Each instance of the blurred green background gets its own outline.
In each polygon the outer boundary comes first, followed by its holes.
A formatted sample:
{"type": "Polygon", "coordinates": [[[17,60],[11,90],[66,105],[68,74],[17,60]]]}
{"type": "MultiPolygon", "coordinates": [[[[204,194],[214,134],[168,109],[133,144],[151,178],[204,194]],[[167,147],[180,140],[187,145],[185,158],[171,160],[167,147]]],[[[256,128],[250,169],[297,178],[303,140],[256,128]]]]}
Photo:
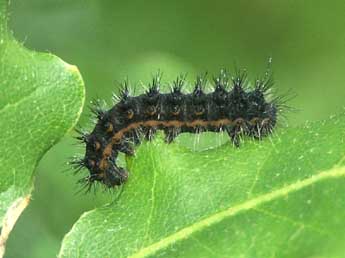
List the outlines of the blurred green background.
{"type": "MultiPolygon", "coordinates": [[[[333,1],[279,1],[275,0],[257,1],[250,0],[232,1],[153,1],[29,0],[12,0],[10,9],[11,13],[10,26],[18,40],[30,49],[53,53],[70,63],[78,66],[86,84],[87,101],[97,97],[109,101],[112,93],[118,86],[117,81],[121,81],[127,76],[136,86],[148,82],[152,74],[159,69],[163,71],[165,80],[170,80],[180,73],[188,72],[191,82],[197,73],[209,72],[213,73],[224,67],[233,68],[235,63],[240,67],[248,69],[251,79],[265,72],[268,58],[273,57],[273,68],[277,92],[286,92],[289,88],[298,95],[288,104],[299,109],[299,112],[287,114],[290,126],[296,126],[306,120],[319,120],[342,111],[345,94],[345,2],[341,0],[333,1]]],[[[20,218],[8,242],[6,257],[55,257],[59,249],[61,240],[82,213],[116,198],[115,194],[104,193],[100,191],[95,195],[74,194],[78,188],[75,183],[77,179],[65,163],[70,156],[83,151],[69,135],[47,153],[38,166],[32,202],[20,218]]],[[[81,127],[91,127],[89,110],[85,109],[80,122],[81,127]]]]}

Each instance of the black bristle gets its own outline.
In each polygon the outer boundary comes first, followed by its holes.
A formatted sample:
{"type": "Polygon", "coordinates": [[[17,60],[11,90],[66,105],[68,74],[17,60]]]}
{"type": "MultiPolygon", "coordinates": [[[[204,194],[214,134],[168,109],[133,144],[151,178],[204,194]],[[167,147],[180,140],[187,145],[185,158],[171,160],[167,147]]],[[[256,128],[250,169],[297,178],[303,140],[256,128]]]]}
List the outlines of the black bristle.
{"type": "Polygon", "coordinates": [[[255,90],[260,91],[264,94],[268,92],[272,87],[274,85],[274,81],[273,74],[271,73],[267,74],[262,78],[260,78],[255,81],[255,90]]]}
{"type": "Polygon", "coordinates": [[[120,86],[120,100],[125,101],[123,100],[127,100],[127,98],[128,98],[130,94],[129,89],[129,81],[127,77],[122,84],[120,86]]]}
{"type": "Polygon", "coordinates": [[[95,184],[93,183],[98,182],[94,179],[92,179],[93,177],[93,175],[92,175],[81,178],[77,182],[80,186],[81,184],[81,186],[80,190],[76,193],[78,194],[82,192],[85,194],[89,193],[91,190],[93,186],[95,191],[95,184]]]}
{"type": "Polygon", "coordinates": [[[184,74],[181,74],[181,75],[177,77],[175,81],[173,81],[172,90],[173,93],[181,93],[181,91],[184,85],[186,80],[186,76],[188,75],[184,74]]]}
{"type": "Polygon", "coordinates": [[[247,71],[245,69],[241,70],[242,69],[235,68],[235,74],[233,78],[232,76],[232,83],[234,88],[242,88],[246,86],[247,78],[247,71]]]}
{"type": "Polygon", "coordinates": [[[102,120],[104,117],[106,113],[106,111],[102,104],[100,100],[96,99],[90,102],[91,105],[90,108],[91,112],[95,115],[97,119],[102,120]]]}
{"type": "Polygon", "coordinates": [[[153,97],[159,94],[159,90],[160,84],[159,80],[161,79],[153,78],[152,84],[149,84],[149,88],[146,92],[146,95],[149,97],[153,97]]]}
{"type": "Polygon", "coordinates": [[[228,83],[229,79],[227,71],[224,69],[222,69],[219,74],[218,76],[214,77],[213,78],[215,89],[216,90],[222,90],[227,88],[228,87],[228,83]]]}
{"type": "Polygon", "coordinates": [[[159,89],[160,87],[161,79],[163,74],[159,71],[153,76],[152,81],[152,82],[149,86],[150,88],[159,89]]]}
{"type": "Polygon", "coordinates": [[[274,97],[271,101],[272,104],[276,107],[278,112],[280,113],[288,111],[291,112],[295,112],[299,110],[295,108],[288,105],[286,104],[296,97],[296,94],[290,91],[289,91],[284,94],[279,95],[274,97]]]}
{"type": "Polygon", "coordinates": [[[82,169],[86,167],[86,162],[84,158],[82,158],[72,157],[69,162],[69,163],[75,171],[75,173],[77,173],[82,169]]]}
{"type": "Polygon", "coordinates": [[[193,91],[193,95],[195,96],[199,96],[203,94],[203,90],[201,85],[196,85],[193,91]]]}
{"type": "Polygon", "coordinates": [[[78,136],[74,137],[78,140],[83,143],[88,143],[88,142],[90,135],[90,134],[86,132],[81,129],[76,128],[74,129],[76,133],[77,131],[78,136]]]}
{"type": "Polygon", "coordinates": [[[207,74],[206,72],[203,76],[199,75],[197,76],[194,89],[193,91],[193,95],[195,96],[199,96],[203,94],[203,90],[207,82],[207,74]]]}

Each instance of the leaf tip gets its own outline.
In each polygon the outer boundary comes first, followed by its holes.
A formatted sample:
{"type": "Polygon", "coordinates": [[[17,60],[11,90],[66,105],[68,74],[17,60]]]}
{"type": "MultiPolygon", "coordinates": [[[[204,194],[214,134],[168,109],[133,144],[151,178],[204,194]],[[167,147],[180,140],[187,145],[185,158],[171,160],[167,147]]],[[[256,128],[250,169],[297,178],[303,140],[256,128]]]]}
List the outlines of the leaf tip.
{"type": "Polygon", "coordinates": [[[78,67],[74,65],[69,64],[65,62],[65,64],[67,68],[67,70],[68,70],[73,73],[78,73],[79,74],[80,73],[78,67]]]}
{"type": "Polygon", "coordinates": [[[10,233],[12,230],[16,222],[23,211],[28,205],[30,201],[31,197],[30,193],[24,197],[21,197],[14,201],[7,211],[3,220],[0,238],[0,257],[3,257],[5,252],[5,245],[10,233]]]}

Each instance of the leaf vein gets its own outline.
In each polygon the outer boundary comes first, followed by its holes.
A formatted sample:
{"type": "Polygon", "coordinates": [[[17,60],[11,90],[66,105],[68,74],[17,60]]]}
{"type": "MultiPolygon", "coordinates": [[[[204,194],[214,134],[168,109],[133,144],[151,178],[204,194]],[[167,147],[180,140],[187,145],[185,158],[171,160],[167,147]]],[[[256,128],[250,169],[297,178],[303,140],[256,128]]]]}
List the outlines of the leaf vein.
{"type": "Polygon", "coordinates": [[[328,235],[328,237],[329,237],[333,236],[328,232],[320,228],[316,227],[312,225],[306,224],[295,220],[289,217],[272,212],[264,209],[257,208],[253,208],[254,210],[267,216],[269,216],[274,219],[287,222],[297,227],[300,227],[308,229],[318,233],[328,235]]]}
{"type": "Polygon", "coordinates": [[[200,231],[204,228],[209,227],[225,219],[236,215],[244,211],[249,210],[274,200],[280,198],[314,184],[320,181],[342,177],[345,177],[345,167],[340,167],[336,166],[328,170],[323,171],[306,179],[298,181],[289,185],[246,201],[244,203],[236,205],[218,213],[210,215],[210,216],[197,222],[174,233],[157,242],[150,245],[129,256],[131,258],[139,258],[151,255],[162,249],[166,248],[177,241],[180,241],[190,236],[194,233],[200,231]]]}
{"type": "MultiPolygon", "coordinates": [[[[153,164],[153,179],[151,191],[151,205],[149,214],[146,227],[146,230],[143,243],[145,243],[145,240],[148,240],[149,236],[149,232],[152,220],[154,207],[155,203],[155,190],[156,186],[157,170],[155,164],[153,164]]],[[[152,152],[151,151],[151,156],[152,156],[152,152]]],[[[153,158],[153,157],[150,158],[154,159],[153,158]]]]}

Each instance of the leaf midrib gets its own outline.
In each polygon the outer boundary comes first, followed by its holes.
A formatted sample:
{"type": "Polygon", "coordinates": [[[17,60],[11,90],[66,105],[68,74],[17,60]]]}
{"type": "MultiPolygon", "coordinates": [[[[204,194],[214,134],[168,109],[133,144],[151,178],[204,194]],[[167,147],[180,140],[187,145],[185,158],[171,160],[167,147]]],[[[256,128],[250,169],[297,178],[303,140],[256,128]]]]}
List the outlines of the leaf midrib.
{"type": "Polygon", "coordinates": [[[344,156],[339,163],[329,170],[323,171],[306,179],[298,181],[292,184],[254,198],[220,212],[219,212],[208,217],[178,231],[153,244],[150,245],[129,256],[129,258],[141,258],[155,253],[158,251],[167,247],[173,243],[180,241],[203,229],[211,226],[227,218],[234,216],[243,211],[249,210],[261,205],[302,189],[320,181],[330,179],[341,177],[345,177],[345,166],[339,166],[345,158],[344,156]]]}
{"type": "MultiPolygon", "coordinates": [[[[149,239],[149,232],[152,220],[153,213],[154,209],[155,201],[155,192],[157,176],[157,170],[155,166],[155,163],[153,163],[153,179],[151,191],[151,205],[149,214],[146,227],[146,232],[144,237],[144,241],[148,241],[149,239]]],[[[151,155],[151,159],[154,160],[152,156],[152,152],[151,155]]]]}

